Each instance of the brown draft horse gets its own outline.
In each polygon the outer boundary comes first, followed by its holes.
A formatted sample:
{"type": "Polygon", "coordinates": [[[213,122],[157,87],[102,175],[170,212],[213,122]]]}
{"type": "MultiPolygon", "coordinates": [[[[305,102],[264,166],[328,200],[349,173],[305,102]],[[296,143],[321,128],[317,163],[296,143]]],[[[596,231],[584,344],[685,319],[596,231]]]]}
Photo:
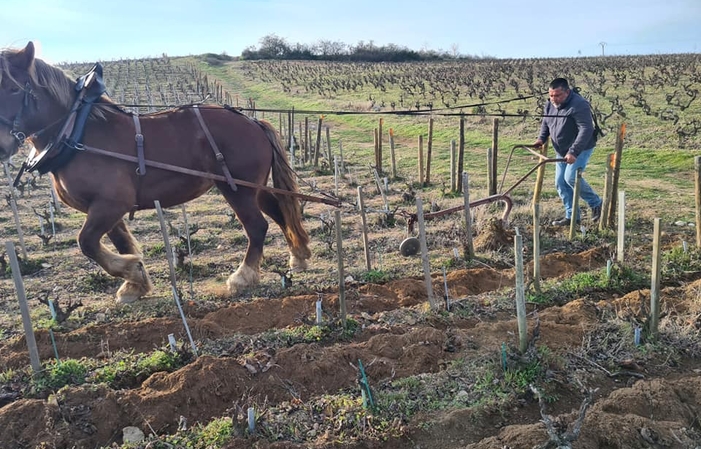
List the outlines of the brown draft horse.
{"type": "MultiPolygon", "coordinates": [[[[51,171],[52,182],[60,199],[71,207],[88,214],[77,239],[83,254],[97,262],[108,274],[125,279],[117,294],[117,303],[133,302],[151,291],[152,285],[144,267],[138,243],[127,228],[123,217],[133,209],[153,209],[155,199],[164,207],[178,205],[201,196],[215,184],[239,219],[249,240],[245,256],[240,266],[226,281],[231,294],[259,282],[259,271],[268,224],[261,211],[280,226],[288,244],[291,269],[305,269],[310,255],[308,235],[302,225],[299,203],[295,196],[239,185],[236,191],[226,182],[151,167],[141,176],[137,175],[135,162],[83,151],[76,154],[67,164],[51,171]],[[110,251],[100,241],[106,233],[119,254],[110,251]]],[[[0,56],[0,159],[6,161],[17,152],[26,137],[40,152],[55,138],[75,99],[75,83],[62,71],[34,57],[34,45],[30,41],[24,49],[3,51],[0,56]]],[[[279,139],[271,125],[221,107],[208,105],[200,108],[202,117],[224,159],[233,178],[265,186],[271,171],[274,188],[297,192],[297,184],[279,139]]],[[[139,116],[144,140],[145,159],[208,173],[221,174],[222,168],[192,108],[184,106],[169,111],[139,116]]],[[[95,105],[86,125],[82,142],[92,147],[130,156],[136,156],[135,124],[131,114],[122,110],[103,94],[95,105]]]]}

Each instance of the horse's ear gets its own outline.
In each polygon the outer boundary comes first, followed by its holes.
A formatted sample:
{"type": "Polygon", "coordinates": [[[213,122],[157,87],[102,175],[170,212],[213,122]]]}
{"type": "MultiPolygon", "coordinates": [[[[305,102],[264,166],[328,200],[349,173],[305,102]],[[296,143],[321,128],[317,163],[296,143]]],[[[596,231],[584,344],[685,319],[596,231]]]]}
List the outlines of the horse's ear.
{"type": "Polygon", "coordinates": [[[31,67],[35,57],[35,48],[33,42],[29,41],[25,48],[17,52],[12,58],[12,62],[15,67],[22,69],[27,70],[31,67]]]}

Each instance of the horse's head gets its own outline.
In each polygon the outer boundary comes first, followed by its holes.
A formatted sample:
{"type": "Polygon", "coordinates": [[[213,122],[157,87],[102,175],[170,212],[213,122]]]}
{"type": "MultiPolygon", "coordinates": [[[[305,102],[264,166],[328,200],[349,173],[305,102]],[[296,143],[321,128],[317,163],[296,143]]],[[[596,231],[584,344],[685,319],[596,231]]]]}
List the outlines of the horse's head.
{"type": "Polygon", "coordinates": [[[0,160],[5,161],[15,154],[27,136],[28,128],[32,119],[31,115],[36,111],[36,97],[32,89],[35,58],[34,45],[30,41],[25,48],[20,50],[7,50],[0,53],[0,160]]]}

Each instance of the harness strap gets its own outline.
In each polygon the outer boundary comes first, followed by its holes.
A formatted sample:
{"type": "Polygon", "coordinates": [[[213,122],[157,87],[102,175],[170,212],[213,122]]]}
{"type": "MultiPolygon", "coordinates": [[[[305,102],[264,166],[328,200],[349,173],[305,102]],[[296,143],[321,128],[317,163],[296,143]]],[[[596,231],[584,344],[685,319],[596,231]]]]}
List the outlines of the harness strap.
{"type": "Polygon", "coordinates": [[[212,136],[201,115],[198,105],[194,105],[193,109],[205,134],[210,145],[215,154],[216,160],[220,162],[221,166],[227,182],[234,192],[238,191],[237,190],[237,186],[227,166],[223,154],[219,150],[212,136]]]}
{"type": "MultiPolygon", "coordinates": [[[[240,185],[252,188],[271,192],[277,194],[293,196],[305,200],[327,204],[337,207],[341,207],[341,201],[337,199],[327,198],[322,198],[282,189],[238,179],[231,179],[240,185]]],[[[155,168],[193,176],[200,177],[217,181],[226,181],[225,177],[221,175],[186,168],[172,165],[156,161],[145,160],[146,165],[155,168]]],[[[124,161],[137,162],[137,158],[133,156],[109,151],[87,145],[83,145],[83,150],[87,152],[109,157],[124,161]]]]}
{"type": "Polygon", "coordinates": [[[137,177],[136,190],[136,201],[129,213],[129,221],[133,220],[135,212],[138,210],[139,204],[139,193],[141,189],[142,179],[146,172],[146,167],[144,153],[144,138],[141,129],[138,112],[132,114],[136,132],[135,137],[137,152],[137,156],[138,166],[136,170],[137,177]]]}
{"type": "Polygon", "coordinates": [[[137,148],[138,166],[137,175],[143,176],[146,172],[146,169],[144,159],[144,138],[141,132],[139,117],[138,113],[134,113],[132,116],[134,121],[136,131],[135,138],[137,148]]]}

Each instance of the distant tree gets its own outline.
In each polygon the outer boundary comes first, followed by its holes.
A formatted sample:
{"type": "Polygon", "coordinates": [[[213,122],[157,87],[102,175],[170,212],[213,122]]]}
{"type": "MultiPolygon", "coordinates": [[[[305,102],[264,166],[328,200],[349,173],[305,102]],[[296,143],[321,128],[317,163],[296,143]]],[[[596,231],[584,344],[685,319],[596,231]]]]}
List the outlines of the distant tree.
{"type": "Polygon", "coordinates": [[[318,40],[312,47],[312,53],[322,59],[339,59],[340,57],[347,56],[347,46],[344,42],[325,40],[318,40]]]}
{"type": "Polygon", "coordinates": [[[270,34],[260,38],[260,48],[258,51],[259,58],[264,59],[283,59],[290,53],[290,47],[286,40],[274,34],[270,34]]]}

